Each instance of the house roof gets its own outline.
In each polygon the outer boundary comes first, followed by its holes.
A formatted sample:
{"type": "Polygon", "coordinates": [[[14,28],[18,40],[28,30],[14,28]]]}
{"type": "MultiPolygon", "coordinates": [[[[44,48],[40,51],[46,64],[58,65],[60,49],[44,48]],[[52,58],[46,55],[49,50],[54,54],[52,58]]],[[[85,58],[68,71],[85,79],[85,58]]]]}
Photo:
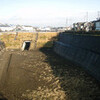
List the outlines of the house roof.
{"type": "Polygon", "coordinates": [[[96,22],[100,22],[100,19],[97,20],[93,21],[91,21],[95,23],[96,22]]]}

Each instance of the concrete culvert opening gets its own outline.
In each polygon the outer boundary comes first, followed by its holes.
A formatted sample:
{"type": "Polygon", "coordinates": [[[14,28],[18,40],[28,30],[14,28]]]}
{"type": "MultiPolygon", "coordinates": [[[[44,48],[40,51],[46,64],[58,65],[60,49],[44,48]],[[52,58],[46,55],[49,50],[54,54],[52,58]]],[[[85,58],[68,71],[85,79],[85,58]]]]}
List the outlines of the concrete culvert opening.
{"type": "Polygon", "coordinates": [[[22,47],[22,51],[25,50],[29,50],[30,49],[31,41],[24,41],[22,47]]]}

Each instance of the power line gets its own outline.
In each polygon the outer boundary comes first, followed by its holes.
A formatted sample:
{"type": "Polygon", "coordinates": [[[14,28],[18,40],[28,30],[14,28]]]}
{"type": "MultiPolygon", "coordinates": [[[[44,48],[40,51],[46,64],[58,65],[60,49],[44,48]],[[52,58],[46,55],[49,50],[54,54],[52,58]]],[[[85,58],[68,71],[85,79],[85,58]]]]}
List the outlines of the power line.
{"type": "Polygon", "coordinates": [[[86,20],[88,23],[88,12],[86,12],[86,20]]]}
{"type": "Polygon", "coordinates": [[[97,18],[99,21],[100,17],[100,11],[98,11],[97,14],[97,18]]]}
{"type": "Polygon", "coordinates": [[[68,27],[68,18],[66,18],[66,27],[68,27]]]}

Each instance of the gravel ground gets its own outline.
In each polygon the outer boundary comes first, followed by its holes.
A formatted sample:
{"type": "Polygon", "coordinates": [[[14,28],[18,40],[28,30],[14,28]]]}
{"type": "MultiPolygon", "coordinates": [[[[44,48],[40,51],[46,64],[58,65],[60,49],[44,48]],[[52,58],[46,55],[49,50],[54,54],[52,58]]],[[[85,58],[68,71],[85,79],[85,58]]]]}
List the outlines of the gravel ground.
{"type": "Polygon", "coordinates": [[[1,68],[3,65],[4,68],[0,83],[0,93],[4,95],[0,95],[3,98],[5,97],[5,99],[1,99],[0,100],[100,100],[100,90],[99,83],[83,69],[82,68],[63,58],[57,55],[50,49],[45,48],[43,49],[42,49],[34,51],[23,51],[23,52],[15,50],[14,51],[12,50],[6,51],[4,55],[3,56],[3,62],[0,61],[1,65],[0,66],[1,68]]]}

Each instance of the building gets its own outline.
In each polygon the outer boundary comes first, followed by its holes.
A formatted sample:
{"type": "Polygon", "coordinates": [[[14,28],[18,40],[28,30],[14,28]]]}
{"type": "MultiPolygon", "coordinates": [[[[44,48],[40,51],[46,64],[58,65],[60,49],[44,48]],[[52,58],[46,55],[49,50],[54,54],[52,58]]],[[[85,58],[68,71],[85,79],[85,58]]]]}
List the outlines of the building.
{"type": "Polygon", "coordinates": [[[36,32],[36,29],[31,26],[22,26],[22,31],[29,32],[36,32]]]}
{"type": "Polygon", "coordinates": [[[12,30],[16,27],[12,27],[10,26],[8,27],[0,27],[0,30],[4,32],[14,31],[12,30]]]}
{"type": "Polygon", "coordinates": [[[84,31],[89,32],[87,31],[95,30],[95,26],[94,22],[77,22],[79,23],[74,23],[73,25],[73,29],[76,31],[84,31]]]}
{"type": "Polygon", "coordinates": [[[96,21],[93,21],[95,25],[95,30],[99,30],[100,32],[100,19],[96,21]]]}
{"type": "Polygon", "coordinates": [[[40,32],[51,32],[51,28],[49,27],[39,27],[38,30],[40,32]]]}

